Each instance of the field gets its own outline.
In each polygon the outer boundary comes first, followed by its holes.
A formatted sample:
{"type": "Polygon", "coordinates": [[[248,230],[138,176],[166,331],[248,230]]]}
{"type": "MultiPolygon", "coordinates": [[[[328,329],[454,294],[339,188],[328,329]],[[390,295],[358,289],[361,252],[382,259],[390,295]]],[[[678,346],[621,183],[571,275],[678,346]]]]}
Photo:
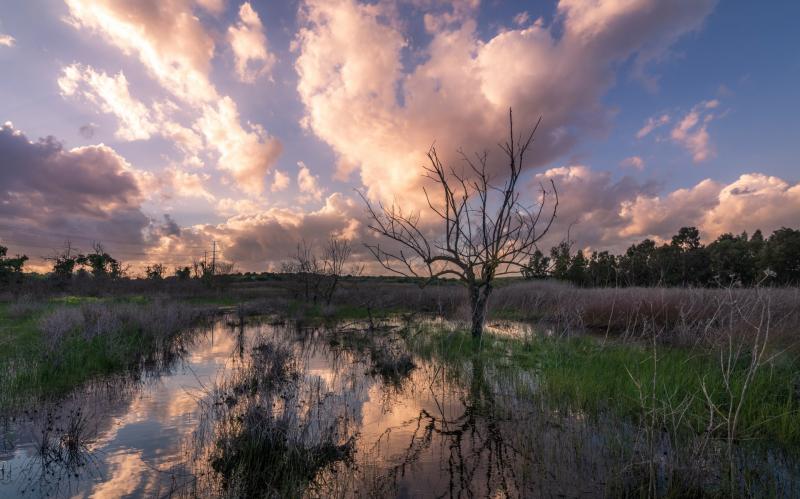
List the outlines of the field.
{"type": "MultiPolygon", "coordinates": [[[[233,345],[213,374],[199,380],[186,412],[198,415],[192,424],[193,458],[184,457],[167,494],[355,496],[393,492],[407,485],[398,470],[397,453],[382,454],[365,442],[370,434],[360,414],[341,413],[353,384],[379,387],[382,397],[379,441],[394,447],[392,433],[411,439],[392,449],[405,449],[399,464],[427,477],[423,459],[440,439],[451,452],[437,458],[463,490],[481,489],[511,496],[577,494],[572,476],[585,476],[587,493],[611,496],[793,496],[800,476],[800,364],[797,335],[800,330],[800,291],[795,288],[579,288],[553,281],[502,280],[491,299],[486,333],[477,341],[470,336],[465,291],[453,281],[439,281],[422,289],[412,281],[374,278],[344,279],[330,303],[309,293],[301,277],[264,280],[237,278],[207,286],[194,281],[78,283],[57,293],[37,282],[4,295],[0,308],[0,402],[9,464],[22,459],[21,427],[33,428],[37,444],[23,452],[41,466],[74,472],[70,449],[84,449],[90,457],[77,459],[81,468],[116,469],[92,451],[108,435],[108,420],[117,409],[100,410],[93,417],[93,432],[75,422],[74,403],[125,379],[126,393],[151,390],[146,379],[157,378],[168,384],[184,365],[200,370],[197,359],[229,334],[233,345]],[[334,372],[360,366],[350,382],[313,375],[317,363],[334,372]],[[72,422],[44,433],[34,410],[72,422]],[[392,417],[418,403],[418,414],[392,417]],[[210,331],[213,342],[207,351],[202,346],[210,331]]],[[[54,487],[43,468],[38,492],[59,494],[85,489],[83,471],[54,487]]],[[[152,482],[137,491],[154,493],[152,482]]],[[[8,491],[17,481],[0,482],[8,491]]],[[[132,399],[114,402],[129,408],[132,399]]]]}

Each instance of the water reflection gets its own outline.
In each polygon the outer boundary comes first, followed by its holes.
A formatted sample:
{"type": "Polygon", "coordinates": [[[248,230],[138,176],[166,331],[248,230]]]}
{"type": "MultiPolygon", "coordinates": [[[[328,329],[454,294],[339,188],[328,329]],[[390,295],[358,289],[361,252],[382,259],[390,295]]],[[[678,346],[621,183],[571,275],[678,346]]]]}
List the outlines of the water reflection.
{"type": "Polygon", "coordinates": [[[355,325],[329,330],[293,324],[251,323],[234,320],[197,332],[148,359],[133,373],[92,383],[60,401],[33,410],[0,424],[0,497],[34,496],[65,497],[244,497],[259,494],[317,497],[590,497],[605,495],[614,466],[620,463],[619,449],[635,448],[636,432],[619,421],[589,420],[581,414],[551,410],[536,396],[537,381],[527,372],[484,364],[479,358],[444,365],[409,354],[396,323],[380,328],[355,325]]]}

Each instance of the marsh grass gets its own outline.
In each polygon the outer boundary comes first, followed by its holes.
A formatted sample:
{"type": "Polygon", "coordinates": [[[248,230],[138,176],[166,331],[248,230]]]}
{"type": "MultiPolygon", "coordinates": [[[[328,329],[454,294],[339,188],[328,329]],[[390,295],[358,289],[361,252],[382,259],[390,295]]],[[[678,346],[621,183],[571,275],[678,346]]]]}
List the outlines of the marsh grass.
{"type": "Polygon", "coordinates": [[[310,486],[320,470],[336,462],[349,459],[353,448],[353,438],[347,436],[346,422],[323,407],[330,398],[319,383],[313,384],[306,380],[295,351],[289,346],[273,341],[260,341],[252,349],[249,364],[240,369],[235,376],[214,389],[215,425],[212,433],[213,449],[209,458],[211,467],[221,478],[221,495],[228,497],[298,497],[310,486]]]}
{"type": "MultiPolygon", "coordinates": [[[[620,343],[605,344],[592,337],[557,338],[538,336],[528,341],[511,338],[489,336],[480,344],[476,344],[461,330],[449,331],[433,331],[417,335],[412,342],[413,350],[424,357],[440,359],[454,363],[473,358],[482,358],[508,368],[527,370],[535,373],[539,382],[538,395],[567,410],[597,415],[609,411],[623,417],[638,417],[641,408],[640,395],[633,380],[651,380],[657,369],[657,380],[655,387],[643,384],[644,397],[649,398],[655,393],[659,398],[690,401],[684,418],[691,430],[704,432],[708,422],[708,408],[703,393],[703,382],[712,398],[723,399],[725,382],[719,368],[717,355],[713,352],[695,352],[673,347],[658,347],[658,366],[652,363],[652,352],[642,345],[620,343]]],[[[800,399],[797,395],[793,381],[800,367],[799,363],[787,353],[772,359],[771,364],[756,374],[741,413],[743,432],[741,439],[777,443],[783,446],[800,448],[800,425],[796,424],[800,413],[800,399]]],[[[741,358],[733,368],[730,384],[735,388],[744,383],[748,361],[741,358]]]]}
{"type": "Polygon", "coordinates": [[[532,335],[524,339],[487,335],[480,344],[473,341],[467,330],[422,324],[408,335],[410,348],[424,359],[441,361],[457,373],[464,365],[478,362],[518,377],[529,372],[534,382],[515,384],[518,396],[539,401],[562,422],[575,418],[595,424],[600,433],[610,434],[621,445],[607,457],[607,492],[613,496],[686,496],[790,495],[798,492],[791,477],[800,469],[798,454],[800,450],[800,400],[794,383],[800,367],[796,357],[784,351],[775,354],[753,371],[751,351],[741,351],[724,364],[719,361],[723,350],[693,349],[643,342],[604,341],[602,337],[532,335]],[[738,412],[736,428],[721,416],[738,412]]]}
{"type": "Polygon", "coordinates": [[[0,409],[10,409],[26,400],[59,395],[80,384],[93,378],[140,367],[143,361],[153,361],[153,355],[168,355],[178,337],[211,314],[207,309],[174,302],[157,301],[142,303],[133,302],[74,299],[69,298],[36,306],[37,312],[16,320],[9,313],[9,305],[0,305],[0,340],[8,347],[0,349],[0,409]]]}

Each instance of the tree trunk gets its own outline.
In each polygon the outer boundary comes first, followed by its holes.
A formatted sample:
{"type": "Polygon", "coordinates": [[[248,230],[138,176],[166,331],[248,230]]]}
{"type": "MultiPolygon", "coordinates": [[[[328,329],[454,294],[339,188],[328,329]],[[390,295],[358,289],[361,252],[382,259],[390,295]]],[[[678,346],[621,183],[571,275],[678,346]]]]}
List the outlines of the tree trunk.
{"type": "Polygon", "coordinates": [[[472,313],[472,323],[471,332],[473,339],[480,339],[482,336],[486,315],[488,299],[492,290],[491,286],[487,285],[483,286],[470,286],[470,298],[472,313]]]}

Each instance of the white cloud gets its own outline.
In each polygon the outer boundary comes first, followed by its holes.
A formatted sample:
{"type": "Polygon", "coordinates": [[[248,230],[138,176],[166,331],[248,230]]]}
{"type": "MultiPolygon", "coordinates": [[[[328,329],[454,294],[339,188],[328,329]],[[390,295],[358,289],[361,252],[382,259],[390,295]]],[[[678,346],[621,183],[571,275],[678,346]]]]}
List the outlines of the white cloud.
{"type": "MultiPolygon", "coordinates": [[[[231,174],[241,189],[251,193],[262,192],[265,175],[281,151],[281,143],[256,124],[241,125],[237,104],[230,97],[221,95],[208,77],[215,48],[214,38],[209,34],[193,11],[194,3],[189,0],[174,0],[167,2],[148,0],[133,2],[121,0],[66,0],[69,10],[68,22],[78,28],[85,28],[99,33],[125,53],[136,56],[155,80],[167,91],[188,106],[163,106],[159,109],[167,119],[182,109],[198,116],[190,128],[205,139],[205,146],[218,156],[217,168],[231,174]]],[[[176,139],[195,141],[186,128],[172,127],[171,131],[176,139]]],[[[224,2],[204,1],[201,6],[214,10],[224,6],[224,2]]],[[[198,164],[199,157],[191,160],[198,164]]],[[[179,120],[169,120],[176,125],[179,120]]]]}
{"type": "Polygon", "coordinates": [[[708,132],[708,125],[716,116],[709,111],[718,107],[719,103],[717,100],[703,101],[697,105],[678,122],[671,132],[671,136],[672,140],[690,152],[695,163],[698,163],[709,160],[715,156],[715,151],[708,132]]]}
{"type": "Polygon", "coordinates": [[[258,13],[254,10],[249,2],[245,2],[239,9],[239,19],[235,26],[231,26],[228,31],[228,40],[234,52],[236,72],[241,81],[251,83],[263,75],[268,75],[276,61],[276,56],[269,51],[267,39],[258,13]]]}
{"type": "Polygon", "coordinates": [[[285,190],[289,186],[290,178],[288,174],[282,171],[276,169],[274,172],[273,181],[270,188],[271,192],[277,192],[285,190]]]}
{"type": "Polygon", "coordinates": [[[304,194],[301,198],[301,202],[304,203],[314,200],[319,201],[322,197],[324,189],[319,186],[319,178],[313,174],[303,161],[298,162],[299,169],[297,177],[297,184],[300,192],[304,194]]]}
{"type": "Polygon", "coordinates": [[[12,36],[4,34],[0,34],[0,46],[11,47],[15,46],[16,40],[13,36],[12,36]]]}
{"type": "Polygon", "coordinates": [[[196,198],[203,199],[210,202],[215,200],[215,196],[209,192],[205,184],[211,177],[207,174],[187,172],[178,168],[173,168],[166,170],[169,180],[170,186],[175,195],[184,198],[196,198]]]}
{"type": "Polygon", "coordinates": [[[635,169],[639,171],[643,171],[645,166],[645,161],[641,157],[637,156],[632,156],[625,159],[621,162],[621,166],[635,169]]]}
{"type": "Polygon", "coordinates": [[[780,178],[759,173],[744,174],[730,184],[705,179],[690,187],[662,193],[658,185],[652,182],[639,183],[627,176],[615,181],[608,171],[593,170],[585,166],[576,165],[550,169],[536,176],[536,181],[529,186],[532,192],[538,188],[538,182],[555,181],[561,200],[556,223],[541,246],[546,248],[567,237],[567,230],[578,247],[621,252],[630,244],[648,237],[657,241],[667,241],[683,226],[695,226],[699,228],[705,240],[709,242],[725,232],[737,233],[759,229],[767,233],[784,226],[794,226],[800,218],[800,183],[792,184],[780,178]]]}
{"type": "Polygon", "coordinates": [[[196,0],[197,4],[204,9],[209,12],[216,15],[220,14],[224,11],[227,0],[196,0]]]}
{"type": "Polygon", "coordinates": [[[642,128],[637,132],[636,137],[637,139],[641,139],[645,137],[649,134],[656,129],[669,123],[672,120],[668,114],[663,114],[657,117],[651,117],[647,120],[642,128]]]}
{"type": "Polygon", "coordinates": [[[246,128],[242,126],[236,105],[230,97],[224,97],[215,105],[205,105],[202,114],[195,125],[203,134],[207,143],[219,153],[218,168],[230,173],[244,191],[255,194],[262,192],[266,173],[275,162],[282,151],[282,145],[278,140],[268,135],[262,127],[248,123],[246,128]]]}
{"type": "Polygon", "coordinates": [[[73,64],[62,69],[62,73],[58,80],[58,84],[62,94],[66,96],[82,96],[99,107],[104,112],[114,114],[120,122],[115,136],[122,140],[143,140],[158,132],[157,125],[150,114],[150,110],[141,102],[132,98],[129,92],[128,82],[122,70],[116,75],[110,76],[103,72],[97,72],[90,66],[85,66],[78,64],[73,64]]]}

